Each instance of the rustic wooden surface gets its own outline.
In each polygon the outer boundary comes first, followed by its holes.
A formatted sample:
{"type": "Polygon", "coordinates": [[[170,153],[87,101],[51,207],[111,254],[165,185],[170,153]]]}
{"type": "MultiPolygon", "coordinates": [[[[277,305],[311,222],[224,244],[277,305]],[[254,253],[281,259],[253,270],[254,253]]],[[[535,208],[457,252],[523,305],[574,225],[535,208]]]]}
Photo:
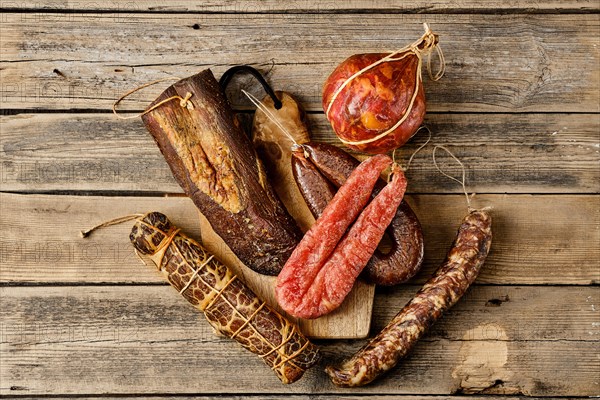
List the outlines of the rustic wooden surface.
{"type": "MultiPolygon", "coordinates": [[[[271,1],[137,2],[55,1],[24,2],[0,0],[0,395],[36,397],[178,398],[188,395],[232,399],[250,395],[257,399],[380,399],[455,398],[579,397],[600,396],[600,51],[600,7],[596,1],[444,1],[271,1]],[[233,64],[249,63],[264,71],[275,88],[293,92],[307,107],[315,140],[337,143],[320,109],[320,85],[336,64],[352,53],[394,49],[421,35],[421,22],[428,22],[440,34],[447,61],[447,75],[437,84],[425,78],[429,114],[425,118],[434,133],[434,142],[446,144],[466,163],[469,189],[476,192],[475,205],[494,207],[494,243],[488,260],[474,287],[431,331],[400,366],[372,385],[356,389],[339,389],[332,386],[319,365],[293,386],[282,386],[258,358],[239,349],[236,344],[214,335],[201,316],[134,255],[127,239],[129,225],[97,232],[90,240],[80,240],[78,231],[108,218],[132,212],[163,211],[193,237],[202,235],[194,206],[181,193],[154,143],[138,120],[119,121],[109,113],[117,96],[136,85],[167,76],[186,76],[210,66],[217,76],[233,64]]],[[[417,156],[409,173],[408,199],[423,224],[427,250],[424,268],[409,285],[376,290],[371,333],[379,331],[417,290],[443,258],[466,207],[458,186],[434,172],[429,148],[417,156]]],[[[361,340],[320,341],[328,361],[340,360],[365,343],[361,340]]],[[[228,94],[246,122],[250,121],[252,106],[238,94],[240,86],[263,96],[250,79],[238,78],[228,94]]],[[[122,104],[126,112],[140,111],[163,87],[154,87],[122,104]]],[[[404,158],[426,138],[419,136],[399,153],[404,158]]],[[[445,156],[439,159],[450,173],[459,171],[445,156]]]]}

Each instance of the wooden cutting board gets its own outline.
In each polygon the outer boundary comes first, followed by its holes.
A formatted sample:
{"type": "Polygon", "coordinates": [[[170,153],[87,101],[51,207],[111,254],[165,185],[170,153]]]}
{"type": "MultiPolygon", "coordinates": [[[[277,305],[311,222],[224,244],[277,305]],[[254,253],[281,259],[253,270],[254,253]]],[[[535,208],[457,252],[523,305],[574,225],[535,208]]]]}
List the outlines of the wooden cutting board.
{"type": "Polygon", "coordinates": [[[212,229],[209,223],[203,215],[199,212],[202,243],[217,258],[235,272],[257,295],[263,299],[271,306],[291,320],[297,323],[304,334],[311,338],[334,339],[351,339],[367,337],[369,332],[373,305],[374,291],[374,286],[358,280],[353,289],[339,308],[332,313],[313,320],[307,320],[293,317],[283,311],[276,302],[274,292],[276,277],[262,275],[255,272],[241,263],[241,262],[223,241],[212,229]]]}

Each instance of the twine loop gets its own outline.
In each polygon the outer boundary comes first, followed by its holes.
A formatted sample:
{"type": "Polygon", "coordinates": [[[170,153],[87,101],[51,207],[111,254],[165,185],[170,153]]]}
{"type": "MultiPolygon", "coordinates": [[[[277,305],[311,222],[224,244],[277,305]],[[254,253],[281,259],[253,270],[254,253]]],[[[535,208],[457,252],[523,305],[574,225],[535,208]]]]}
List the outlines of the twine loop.
{"type": "Polygon", "coordinates": [[[178,77],[168,77],[146,83],[133,89],[128,91],[117,99],[113,104],[112,108],[113,114],[118,118],[124,120],[138,118],[150,112],[168,102],[175,100],[179,100],[179,105],[183,108],[190,110],[194,109],[193,103],[190,100],[193,95],[189,92],[183,97],[176,95],[166,98],[140,113],[135,115],[125,116],[120,115],[117,111],[117,105],[121,103],[126,98],[132,94],[140,90],[164,81],[173,80],[182,80],[178,77]]]}
{"type": "Polygon", "coordinates": [[[397,149],[394,149],[392,153],[392,161],[393,161],[391,173],[388,176],[388,182],[390,182],[393,175],[395,171],[402,171],[403,173],[407,172],[416,154],[420,152],[430,142],[432,138],[432,133],[430,129],[426,125],[422,125],[415,133],[413,136],[416,136],[422,129],[428,131],[428,139],[413,152],[410,157],[405,167],[401,166],[401,165],[396,159],[396,153],[397,149]]]}
{"type": "Polygon", "coordinates": [[[466,170],[464,164],[448,149],[442,145],[436,145],[433,150],[432,157],[434,165],[438,172],[439,172],[446,177],[456,182],[462,186],[463,191],[464,195],[465,195],[469,213],[475,210],[471,205],[471,199],[475,194],[474,192],[470,197],[467,191],[465,182],[466,180],[466,170]],[[436,159],[436,152],[438,149],[442,149],[454,159],[460,166],[462,171],[461,180],[458,179],[444,172],[438,165],[436,159]]]}

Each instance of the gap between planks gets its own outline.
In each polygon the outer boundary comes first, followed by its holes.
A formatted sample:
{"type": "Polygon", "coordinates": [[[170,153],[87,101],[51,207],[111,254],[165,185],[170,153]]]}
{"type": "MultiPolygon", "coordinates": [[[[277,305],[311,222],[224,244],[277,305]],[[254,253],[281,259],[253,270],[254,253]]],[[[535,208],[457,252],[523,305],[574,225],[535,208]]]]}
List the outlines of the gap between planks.
{"type": "Polygon", "coordinates": [[[0,2],[0,10],[15,12],[76,13],[96,13],[100,12],[121,13],[202,13],[235,14],[287,13],[296,14],[314,13],[325,14],[362,13],[449,13],[524,13],[528,14],[543,13],[597,13],[600,9],[596,1],[584,0],[572,0],[564,1],[550,0],[534,2],[523,0],[504,2],[495,2],[492,7],[485,2],[471,0],[464,0],[459,3],[444,0],[426,1],[419,0],[408,3],[386,0],[374,2],[363,0],[349,0],[342,3],[335,1],[317,1],[313,0],[284,2],[275,0],[257,1],[232,1],[226,2],[211,0],[195,4],[185,1],[169,1],[166,5],[164,1],[150,0],[123,3],[111,2],[98,3],[94,0],[80,0],[73,4],[60,1],[45,0],[31,4],[7,1],[0,2]]]}
{"type": "MultiPolygon", "coordinates": [[[[26,388],[26,393],[162,393],[166,390],[176,393],[219,393],[223,391],[246,393],[283,389],[269,370],[253,355],[240,349],[233,341],[215,336],[201,315],[170,287],[108,287],[80,288],[71,289],[2,288],[3,307],[0,311],[2,324],[0,354],[3,360],[2,383],[26,388]],[[192,365],[199,379],[190,380],[189,374],[178,373],[192,365]]],[[[594,349],[600,329],[594,322],[599,314],[593,307],[600,300],[598,291],[590,287],[544,290],[528,287],[489,288],[475,286],[434,327],[427,337],[418,344],[413,353],[385,377],[369,387],[354,389],[337,389],[330,384],[319,365],[297,384],[285,388],[288,393],[412,393],[449,394],[460,390],[467,392],[482,390],[487,394],[564,395],[594,395],[598,369],[594,349]],[[556,380],[556,374],[564,364],[572,365],[579,373],[556,380]],[[557,306],[556,298],[563,300],[557,306]]],[[[394,293],[376,297],[373,332],[379,330],[414,293],[416,286],[403,286],[394,293]]],[[[329,363],[352,353],[365,341],[339,341],[318,341],[329,363]]]]}
{"type": "MultiPolygon", "coordinates": [[[[354,395],[350,394],[346,395],[325,393],[317,395],[311,394],[291,394],[284,392],[273,390],[266,393],[246,393],[242,398],[239,394],[231,393],[220,393],[217,395],[208,396],[200,394],[191,395],[187,394],[169,393],[155,393],[151,394],[135,393],[123,393],[116,396],[112,394],[84,394],[70,395],[66,394],[54,395],[38,395],[34,397],[26,395],[7,395],[2,397],[9,399],[20,399],[24,400],[28,399],[51,398],[59,400],[64,399],[95,399],[99,398],[109,400],[116,400],[118,399],[129,400],[144,398],[145,399],[168,400],[178,399],[183,400],[213,400],[217,399],[226,400],[239,400],[243,399],[264,400],[280,400],[284,395],[286,400],[355,400],[361,398],[365,398],[371,400],[388,400],[392,399],[411,400],[420,400],[424,399],[437,400],[490,400],[491,396],[487,395],[459,395],[453,394],[452,397],[429,394],[410,395],[406,394],[370,394],[354,395]]],[[[528,396],[526,400],[550,400],[573,399],[589,399],[591,396],[555,396],[533,397],[528,396]]],[[[507,395],[500,396],[496,395],[495,398],[500,398],[503,400],[523,400],[522,396],[518,397],[507,395]]],[[[15,388],[14,391],[25,390],[27,388],[15,388]]]]}
{"type": "MultiPolygon", "coordinates": [[[[33,336],[38,326],[45,326],[54,331],[63,331],[62,326],[87,326],[108,333],[113,325],[122,326],[128,330],[138,329],[138,341],[151,341],[156,334],[166,340],[194,340],[198,334],[216,342],[222,339],[208,334],[212,332],[198,311],[190,305],[170,286],[95,286],[91,287],[47,287],[42,290],[36,287],[1,287],[0,291],[3,301],[3,308],[0,315],[4,330],[0,334],[12,344],[16,339],[26,342],[19,334],[40,344],[65,341],[72,338],[50,333],[33,336]],[[77,316],[81,316],[81,324],[77,323],[77,316]]],[[[595,323],[600,315],[600,291],[595,287],[541,287],[500,285],[502,286],[474,286],[463,297],[432,329],[425,340],[430,341],[448,340],[453,341],[562,341],[597,342],[600,338],[600,326],[595,323]]],[[[380,331],[422,286],[414,284],[404,284],[376,294],[371,329],[371,336],[380,331]]],[[[101,335],[93,340],[108,340],[112,337],[101,335]]]]}

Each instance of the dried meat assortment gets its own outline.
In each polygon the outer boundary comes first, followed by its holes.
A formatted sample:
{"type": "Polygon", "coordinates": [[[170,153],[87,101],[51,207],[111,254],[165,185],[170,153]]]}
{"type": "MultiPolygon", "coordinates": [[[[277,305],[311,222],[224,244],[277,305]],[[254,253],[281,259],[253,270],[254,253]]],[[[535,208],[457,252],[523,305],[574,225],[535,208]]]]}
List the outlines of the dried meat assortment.
{"type": "MultiPolygon", "coordinates": [[[[359,165],[359,161],[338,147],[323,143],[310,143],[304,144],[292,154],[292,167],[297,184],[312,213],[317,219],[334,196],[338,186],[342,186],[355,168],[359,165]]],[[[403,200],[397,209],[394,217],[385,231],[391,240],[391,249],[387,252],[376,250],[365,268],[361,276],[369,282],[374,284],[387,286],[400,284],[412,278],[420,268],[424,255],[424,245],[423,236],[419,220],[407,202],[403,200]]],[[[373,195],[377,195],[387,184],[381,179],[375,184],[373,195]]]]}
{"type": "Polygon", "coordinates": [[[299,330],[297,326],[288,321],[259,298],[225,266],[215,259],[199,244],[183,234],[162,213],[152,212],[137,221],[130,234],[130,239],[137,251],[149,256],[166,277],[170,284],[193,305],[204,313],[209,323],[220,333],[235,340],[248,350],[258,355],[276,374],[283,383],[291,383],[299,379],[307,369],[314,365],[319,359],[319,350],[299,330]]]}
{"type": "MultiPolygon", "coordinates": [[[[438,36],[425,25],[426,31],[419,40],[395,52],[354,55],[338,66],[327,79],[323,91],[324,112],[341,141],[351,148],[377,155],[360,162],[336,146],[311,142],[305,115],[299,103],[287,92],[274,92],[257,70],[248,66],[231,67],[218,83],[209,69],[171,85],[140,115],[170,167],[174,177],[224,241],[245,265],[262,274],[277,275],[275,297],[283,310],[296,317],[310,319],[330,313],[342,304],[360,274],[373,284],[396,285],[413,277],[423,263],[423,237],[418,219],[403,197],[408,185],[403,171],[389,156],[381,154],[405,144],[421,125],[426,109],[421,73],[424,57],[437,49],[441,64],[440,72],[431,78],[437,81],[443,74],[443,56],[438,46],[438,36]],[[225,96],[224,89],[238,71],[254,74],[269,95],[262,101],[243,91],[259,109],[254,116],[252,140],[245,134],[225,96]],[[391,250],[385,253],[377,250],[386,231],[391,241],[391,250]],[[389,182],[379,179],[382,172],[391,166],[389,182]]],[[[213,329],[261,357],[283,383],[293,383],[320,359],[319,350],[299,331],[298,327],[274,310],[199,244],[185,235],[159,212],[113,219],[100,227],[137,218],[129,238],[137,251],[149,257],[175,289],[204,314],[213,329]]],[[[487,211],[470,209],[444,262],[422,288],[378,335],[340,366],[327,365],[326,372],[335,385],[347,387],[366,385],[397,364],[432,324],[460,299],[476,278],[488,254],[492,241],[491,218],[487,211]]],[[[464,167],[462,185],[469,202],[464,182],[464,167]]]]}

